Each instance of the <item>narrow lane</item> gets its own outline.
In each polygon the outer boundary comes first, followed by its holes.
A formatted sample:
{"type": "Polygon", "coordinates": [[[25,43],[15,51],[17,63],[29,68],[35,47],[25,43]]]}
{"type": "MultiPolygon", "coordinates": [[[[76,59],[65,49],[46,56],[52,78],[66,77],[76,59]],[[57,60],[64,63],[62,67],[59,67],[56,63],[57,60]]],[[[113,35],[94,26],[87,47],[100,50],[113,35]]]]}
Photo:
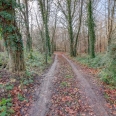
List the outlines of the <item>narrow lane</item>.
{"type": "Polygon", "coordinates": [[[78,70],[77,69],[74,63],[69,60],[65,55],[62,55],[68,62],[71,66],[76,76],[78,81],[79,81],[80,89],[82,91],[85,93],[86,97],[88,100],[88,102],[91,108],[92,108],[95,115],[91,115],[94,116],[109,116],[105,108],[104,107],[103,100],[102,102],[100,98],[99,100],[99,96],[98,98],[97,96],[93,90],[91,86],[82,73],[78,70]]]}
{"type": "Polygon", "coordinates": [[[47,105],[50,99],[51,94],[50,87],[52,87],[52,83],[54,79],[55,71],[56,73],[57,60],[57,56],[56,54],[54,62],[49,70],[47,74],[46,73],[42,84],[40,90],[38,89],[36,94],[37,98],[37,99],[34,104],[34,105],[30,111],[30,116],[46,116],[47,105]]]}

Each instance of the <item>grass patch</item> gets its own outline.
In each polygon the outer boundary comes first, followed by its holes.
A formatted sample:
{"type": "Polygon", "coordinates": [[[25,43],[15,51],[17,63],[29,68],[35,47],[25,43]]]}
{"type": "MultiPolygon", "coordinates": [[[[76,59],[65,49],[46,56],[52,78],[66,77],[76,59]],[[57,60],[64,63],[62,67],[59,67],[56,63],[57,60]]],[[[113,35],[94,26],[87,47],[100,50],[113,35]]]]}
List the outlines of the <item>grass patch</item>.
{"type": "Polygon", "coordinates": [[[104,57],[107,57],[103,54],[97,54],[95,58],[91,58],[89,55],[85,55],[81,57],[78,56],[76,59],[77,60],[81,63],[90,67],[95,68],[101,68],[106,65],[106,60],[108,60],[104,57]],[[104,59],[105,59],[105,60],[104,61],[104,59]]]}
{"type": "Polygon", "coordinates": [[[70,85],[66,82],[64,81],[60,83],[60,86],[63,87],[68,87],[70,85]]]}
{"type": "Polygon", "coordinates": [[[67,75],[66,74],[65,78],[69,79],[73,77],[71,75],[67,75]]]}
{"type": "Polygon", "coordinates": [[[109,85],[111,85],[115,87],[116,87],[116,76],[112,70],[105,68],[104,69],[103,68],[99,74],[100,79],[104,82],[109,85]]]}

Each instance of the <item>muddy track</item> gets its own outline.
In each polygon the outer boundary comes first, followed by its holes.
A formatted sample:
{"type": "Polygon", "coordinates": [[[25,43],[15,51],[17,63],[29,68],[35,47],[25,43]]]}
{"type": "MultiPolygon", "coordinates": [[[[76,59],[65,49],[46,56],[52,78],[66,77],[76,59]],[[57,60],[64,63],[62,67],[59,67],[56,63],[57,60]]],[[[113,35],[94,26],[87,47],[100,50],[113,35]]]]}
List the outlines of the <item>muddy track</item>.
{"type": "MultiPolygon", "coordinates": [[[[94,82],[94,85],[93,82],[94,81],[96,81],[91,76],[83,72],[80,67],[67,58],[65,55],[57,53],[55,57],[54,63],[53,63],[51,67],[48,71],[49,72],[45,74],[43,78],[43,81],[41,85],[36,91],[36,99],[34,103],[33,102],[33,106],[30,111],[29,116],[65,116],[114,116],[109,113],[110,111],[105,107],[106,102],[103,95],[99,92],[99,91],[101,87],[98,84],[97,86],[97,82],[94,82]],[[82,104],[79,104],[82,106],[82,110],[81,110],[75,115],[47,115],[47,114],[49,111],[49,105],[52,98],[51,97],[51,96],[53,92],[52,90],[54,89],[54,81],[56,78],[57,77],[54,77],[60,75],[60,71],[58,75],[57,75],[58,71],[61,67],[59,67],[59,64],[62,62],[56,58],[60,56],[61,58],[61,60],[65,61],[71,66],[73,71],[75,75],[77,80],[75,81],[78,83],[77,86],[79,88],[80,100],[81,102],[82,100],[82,104]]],[[[55,111],[58,109],[51,109],[55,111]]],[[[63,78],[65,75],[65,73],[61,73],[64,75],[63,78]]],[[[65,71],[63,70],[63,68],[61,72],[65,71]]],[[[62,102],[61,100],[60,102],[62,102]]]]}
{"type": "Polygon", "coordinates": [[[30,111],[29,116],[46,116],[47,109],[47,105],[49,102],[51,94],[51,92],[50,88],[52,87],[52,83],[55,77],[54,76],[56,71],[57,63],[57,56],[56,54],[54,62],[48,72],[48,73],[45,74],[43,78],[43,81],[40,87],[40,90],[39,87],[36,91],[36,100],[33,105],[32,109],[30,109],[30,111]]]}
{"type": "Polygon", "coordinates": [[[58,62],[59,66],[56,74],[56,80],[54,82],[54,88],[52,88],[52,92],[51,101],[49,106],[49,110],[47,114],[47,116],[77,116],[78,113],[79,115],[80,110],[80,106],[78,101],[79,99],[79,94],[77,86],[77,81],[74,80],[76,79],[71,67],[67,61],[63,58],[61,54],[59,54],[58,57],[58,62]]]}
{"type": "MultiPolygon", "coordinates": [[[[86,78],[87,77],[88,79],[88,75],[87,74],[83,74],[80,70],[78,66],[78,69],[75,64],[71,61],[64,55],[62,55],[68,62],[71,66],[77,78],[77,80],[79,83],[79,88],[81,92],[81,93],[85,93],[81,95],[83,96],[83,95],[87,98],[89,106],[92,108],[93,112],[92,116],[112,116],[110,115],[109,115],[106,109],[105,105],[106,103],[103,97],[103,96],[96,94],[96,93],[93,88],[93,87],[88,81],[86,78]]],[[[91,115],[86,114],[84,115],[87,116],[85,115],[89,116],[91,115]]],[[[84,103],[84,98],[82,98],[82,99],[84,103]]]]}

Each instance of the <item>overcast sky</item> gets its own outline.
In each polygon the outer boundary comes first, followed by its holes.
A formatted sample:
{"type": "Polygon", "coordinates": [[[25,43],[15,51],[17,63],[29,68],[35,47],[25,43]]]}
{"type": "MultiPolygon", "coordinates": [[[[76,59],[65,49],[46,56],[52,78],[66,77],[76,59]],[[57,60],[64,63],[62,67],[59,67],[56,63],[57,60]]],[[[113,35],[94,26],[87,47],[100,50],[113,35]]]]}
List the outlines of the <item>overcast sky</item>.
{"type": "MultiPolygon", "coordinates": [[[[98,22],[102,20],[104,20],[105,17],[105,2],[106,2],[106,0],[101,0],[102,1],[95,5],[97,6],[97,9],[96,8],[94,9],[95,10],[95,17],[98,22]]],[[[32,2],[29,2],[29,6],[31,7],[28,9],[31,10],[31,13],[33,17],[32,19],[33,19],[33,21],[32,20],[33,24],[36,27],[36,18],[35,18],[35,12],[36,14],[39,15],[39,13],[38,13],[38,6],[37,5],[38,4],[37,1],[32,1],[32,2]]],[[[30,19],[30,23],[31,23],[31,16],[29,18],[30,19]]],[[[59,13],[60,16],[60,13],[59,13]]],[[[39,18],[39,16],[38,17],[39,18]]],[[[97,3],[97,2],[96,2],[97,3]]]]}

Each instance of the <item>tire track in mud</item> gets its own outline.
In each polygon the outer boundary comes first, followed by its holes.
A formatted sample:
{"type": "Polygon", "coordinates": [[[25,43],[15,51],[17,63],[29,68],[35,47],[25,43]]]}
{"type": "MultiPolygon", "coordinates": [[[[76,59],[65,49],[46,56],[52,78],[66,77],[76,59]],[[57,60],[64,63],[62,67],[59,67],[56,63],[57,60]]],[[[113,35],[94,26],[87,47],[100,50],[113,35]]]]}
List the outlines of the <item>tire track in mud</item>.
{"type": "MultiPolygon", "coordinates": [[[[90,115],[85,114],[85,115],[90,116],[110,116],[107,112],[105,108],[104,109],[104,104],[102,100],[101,101],[100,97],[97,96],[89,83],[84,76],[86,76],[82,74],[70,60],[64,55],[62,55],[68,62],[72,68],[77,78],[77,81],[79,81],[79,88],[81,92],[85,93],[85,95],[88,101],[89,106],[92,108],[94,114],[90,115]]],[[[82,100],[84,100],[83,98],[82,100]]]]}
{"type": "Polygon", "coordinates": [[[57,55],[55,55],[55,59],[54,62],[49,70],[47,74],[45,74],[43,78],[44,78],[44,79],[40,87],[40,89],[37,89],[36,92],[36,96],[37,98],[33,105],[32,109],[30,111],[29,116],[46,116],[47,106],[47,105],[49,102],[51,96],[51,92],[50,88],[52,87],[53,81],[55,77],[54,75],[55,75],[57,64],[58,64],[57,59],[57,55]]]}
{"type": "Polygon", "coordinates": [[[47,116],[77,116],[81,110],[81,108],[79,104],[79,98],[80,98],[77,86],[77,81],[75,81],[76,79],[73,71],[72,70],[71,66],[70,65],[65,59],[66,58],[63,58],[61,53],[58,54],[58,63],[59,65],[58,70],[56,74],[56,80],[54,82],[54,88],[52,88],[53,91],[52,92],[51,101],[49,106],[49,110],[47,114],[47,116]]]}

